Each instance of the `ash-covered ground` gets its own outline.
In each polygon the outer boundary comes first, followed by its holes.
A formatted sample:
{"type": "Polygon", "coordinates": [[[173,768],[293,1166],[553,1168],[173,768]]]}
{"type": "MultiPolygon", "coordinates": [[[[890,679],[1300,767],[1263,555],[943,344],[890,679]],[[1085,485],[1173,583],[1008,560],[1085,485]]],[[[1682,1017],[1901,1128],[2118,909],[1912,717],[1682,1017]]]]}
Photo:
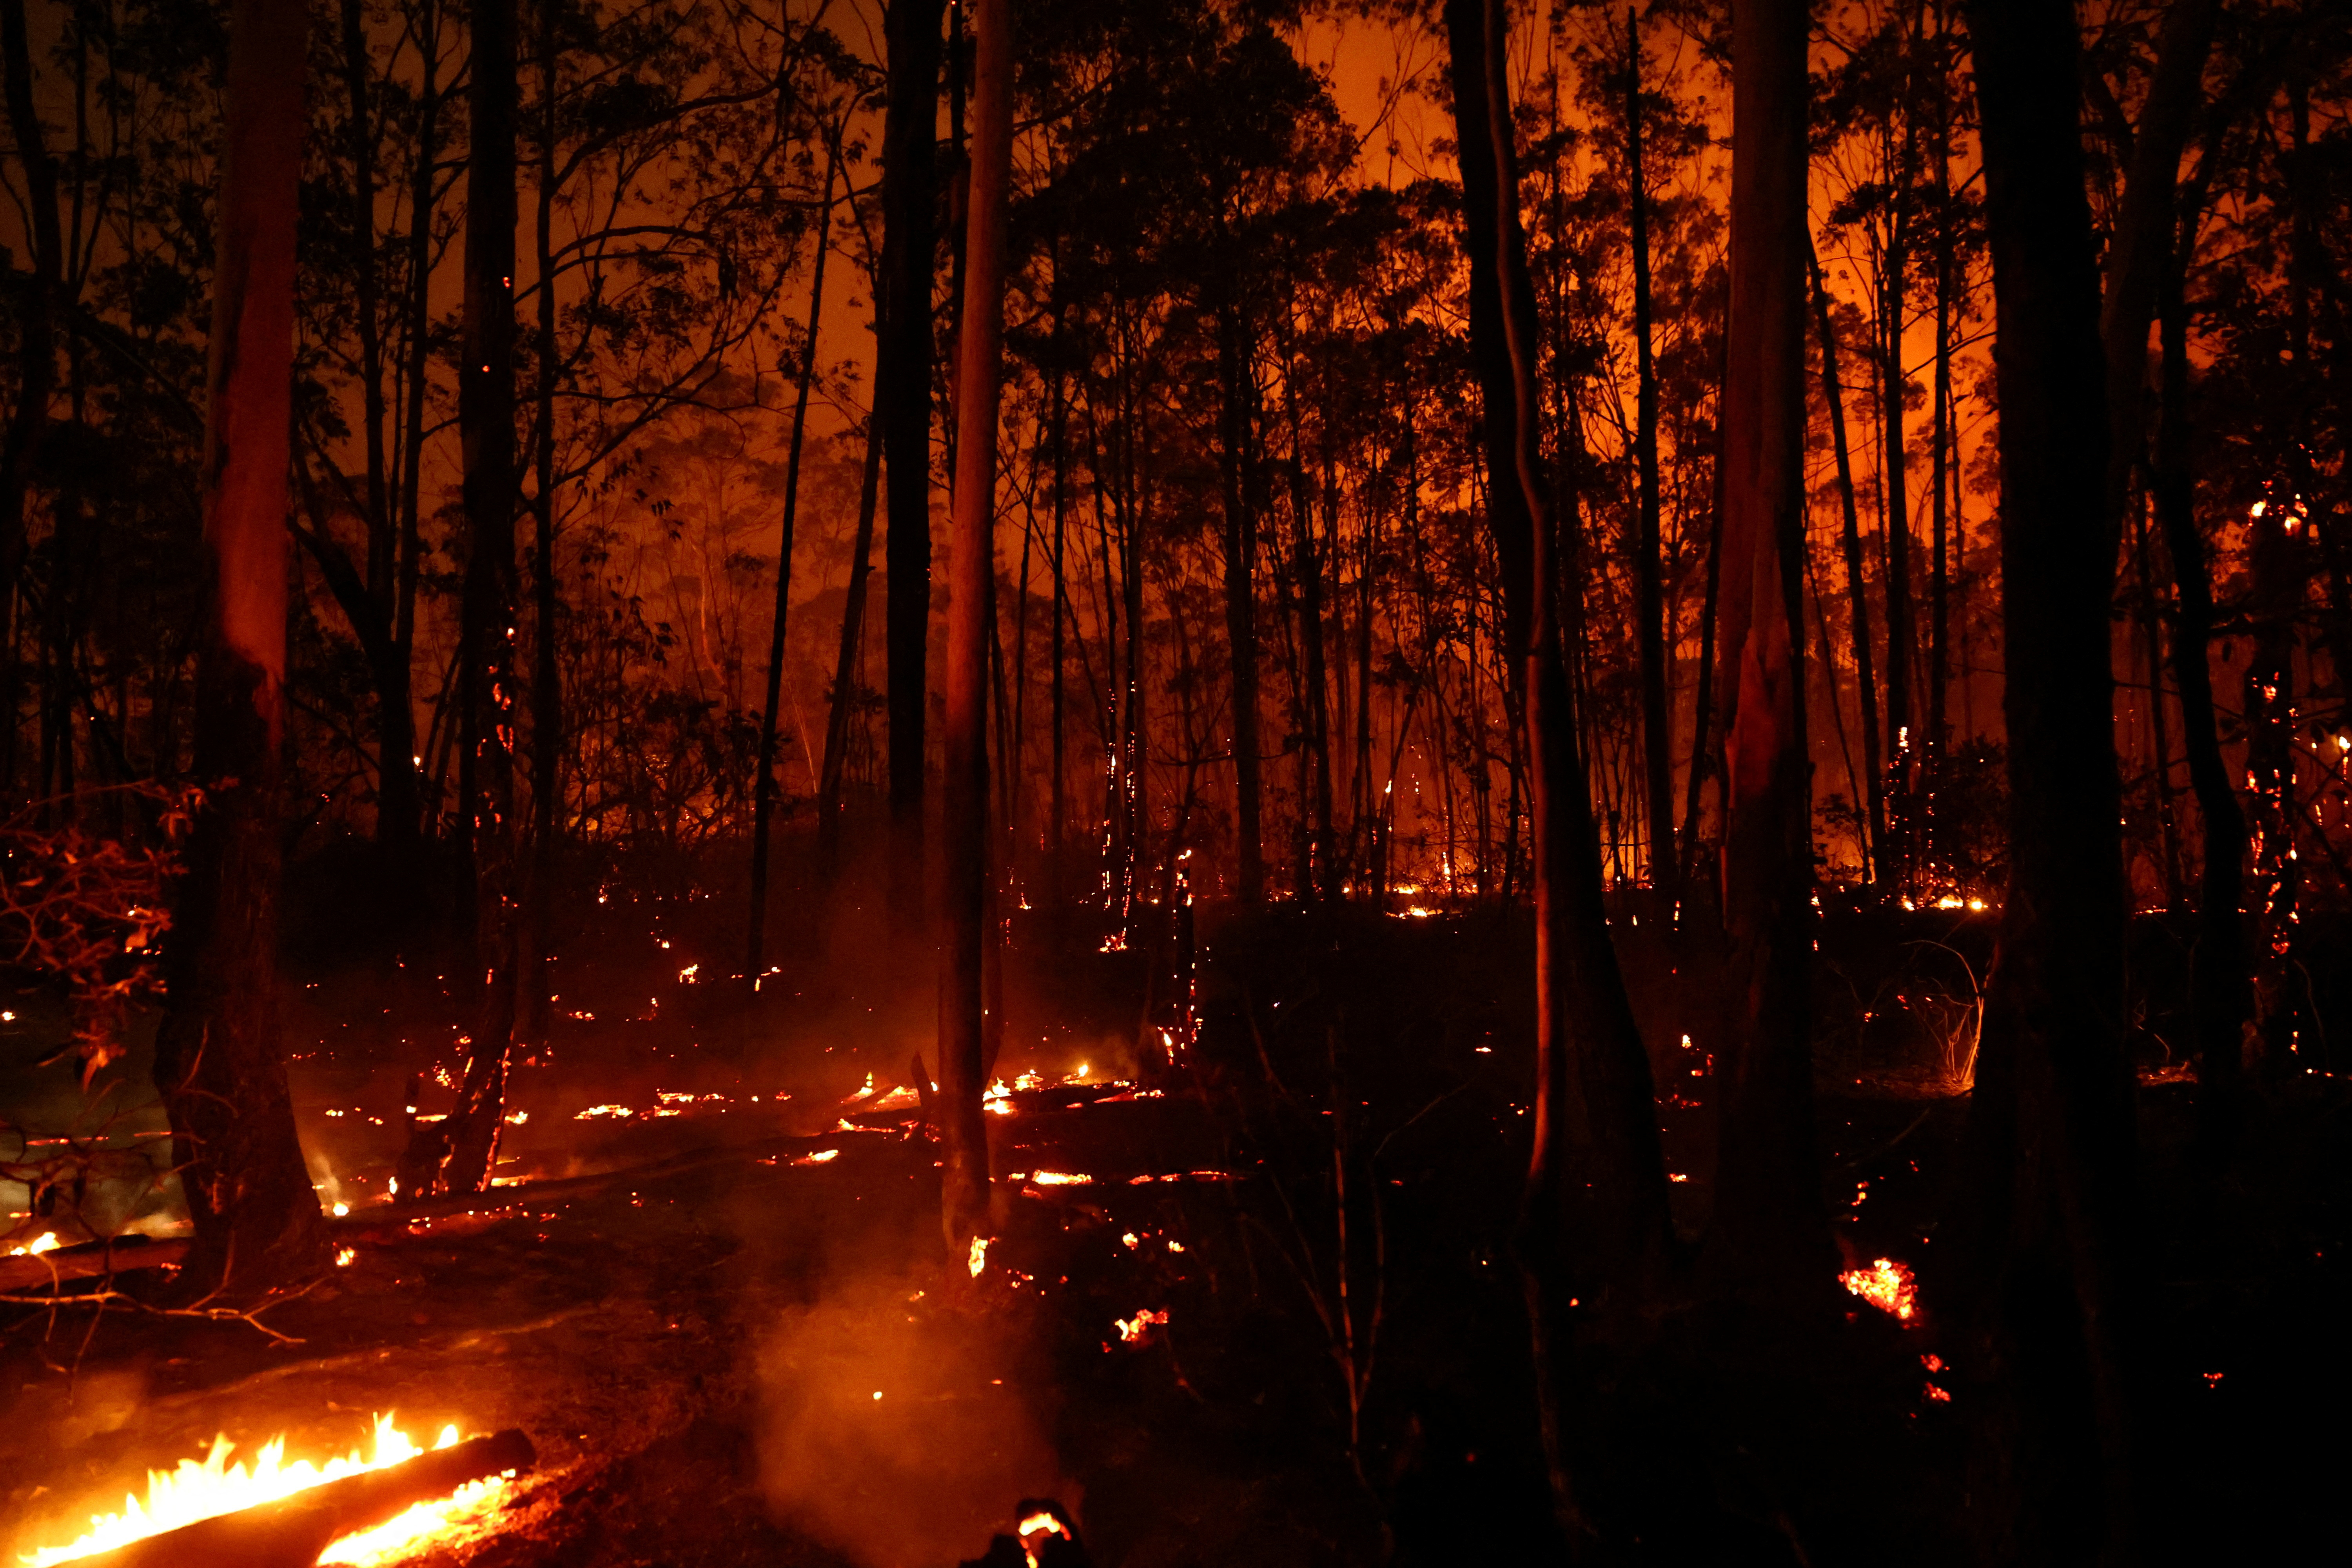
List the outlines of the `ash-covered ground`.
{"type": "MultiPolygon", "coordinates": [[[[1172,1071],[1146,1071],[1169,990],[1147,956],[1016,921],[1006,970],[1002,1109],[992,1116],[1003,1230],[978,1263],[941,1241],[934,1159],[909,1083],[930,1038],[930,975],[868,910],[789,921],[756,1002],[730,984],[725,900],[609,890],[559,959],[561,1001],[550,1048],[518,1072],[497,1190],[478,1205],[416,1215],[384,1200],[415,1077],[426,1116],[446,1105],[467,1009],[427,958],[356,957],[323,938],[296,954],[289,1022],[299,1122],[342,1263],[251,1325],[83,1308],[20,1311],[0,1350],[0,1446],[11,1551],[69,1539],[152,1466],[284,1433],[295,1455],[346,1451],[389,1409],[410,1429],[525,1430],[541,1456],[493,1537],[422,1561],[502,1564],[949,1564],[978,1556],[1023,1497],[1056,1496],[1076,1510],[1098,1563],[1129,1565],[1523,1562],[1553,1555],[1512,1239],[1530,1087],[1525,922],[1483,913],[1407,919],[1291,911],[1203,931],[1196,1044],[1172,1071]]],[[[1849,1266],[1896,1258],[1921,1276],[1920,1312],[1906,1324],[1862,1300],[1821,1339],[1760,1352],[1699,1310],[1664,1328],[1622,1462],[1649,1502],[1658,1563],[1963,1562],[1963,1431],[1936,1311],[1934,1256],[1967,1117],[1952,1053],[1990,952],[1990,920],[1958,910],[1902,921],[1830,910],[1819,995],[1823,1185],[1849,1266]]],[[[2346,1453],[2317,1417],[2347,1392],[2333,1339],[2352,1302],[2352,1202],[2339,1080],[2317,1072],[2274,1088],[2242,1161],[2215,1173],[2188,1156],[2192,1086],[2167,1069],[2164,987],[2144,983],[2142,1120],[2156,1387],[2151,1444],[2183,1542],[2227,1559],[2316,1526],[2346,1453]]],[[[1655,1067],[1678,1221],[1695,1236],[1708,1210],[1711,1005],[1684,940],[1631,903],[1621,933],[1655,1067]]],[[[172,1233],[174,1195],[116,1180],[83,1194],[91,1226],[172,1233]]],[[[16,1065],[3,1116],[37,1135],[82,1113],[69,1081],[16,1065]]],[[[134,1055],[110,1134],[152,1131],[134,1055]]],[[[41,1004],[26,997],[5,1047],[36,1055],[41,1004]]]]}

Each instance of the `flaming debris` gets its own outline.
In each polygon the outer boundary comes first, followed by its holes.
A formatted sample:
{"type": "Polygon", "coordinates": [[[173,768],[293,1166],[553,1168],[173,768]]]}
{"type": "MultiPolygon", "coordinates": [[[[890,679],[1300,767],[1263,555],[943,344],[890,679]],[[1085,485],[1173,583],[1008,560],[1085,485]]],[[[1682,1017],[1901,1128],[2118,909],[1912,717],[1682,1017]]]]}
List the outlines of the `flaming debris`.
{"type": "Polygon", "coordinates": [[[1113,1320],[1123,1343],[1136,1344],[1148,1342],[1148,1335],[1154,1327],[1165,1325],[1169,1321],[1169,1311],[1164,1309],[1158,1310],[1141,1310],[1129,1319],[1113,1320]]]}
{"type": "Polygon", "coordinates": [[[318,1558],[319,1568],[341,1565],[363,1568],[403,1562],[417,1553],[417,1548],[428,1540],[446,1547],[487,1532],[488,1520],[506,1503],[512,1485],[513,1471],[466,1483],[446,1498],[415,1505],[386,1523],[335,1541],[318,1558]]]}
{"type": "Polygon", "coordinates": [[[1914,1320],[1917,1310],[1916,1283],[1911,1268],[1900,1262],[1884,1258],[1874,1260],[1872,1267],[1842,1272],[1839,1282],[1848,1290],[1906,1323],[1914,1320]]]}
{"type": "MultiPolygon", "coordinates": [[[[236,1445],[225,1435],[216,1437],[204,1460],[183,1459],[173,1471],[149,1471],[146,1502],[127,1494],[121,1513],[93,1515],[90,1530],[69,1546],[42,1548],[23,1560],[28,1568],[43,1568],[84,1558],[205,1520],[276,1501],[349,1476],[392,1468],[425,1453],[386,1414],[375,1417],[372,1450],[331,1458],[322,1467],[306,1459],[285,1463],[285,1436],[276,1437],[258,1450],[252,1467],[227,1461],[236,1445]]],[[[460,1440],[457,1427],[445,1426],[433,1446],[436,1451],[454,1447],[460,1440]]],[[[358,1563],[383,1559],[356,1557],[333,1560],[358,1563]]]]}

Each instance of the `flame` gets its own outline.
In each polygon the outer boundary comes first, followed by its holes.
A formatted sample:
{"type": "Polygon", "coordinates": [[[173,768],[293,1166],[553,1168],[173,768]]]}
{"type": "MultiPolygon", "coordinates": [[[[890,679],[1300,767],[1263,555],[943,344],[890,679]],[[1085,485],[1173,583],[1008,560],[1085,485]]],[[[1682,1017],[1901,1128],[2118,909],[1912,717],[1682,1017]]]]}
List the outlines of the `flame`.
{"type": "Polygon", "coordinates": [[[1884,1258],[1876,1259],[1870,1268],[1848,1270],[1839,1276],[1841,1284],[1848,1290],[1905,1322],[1914,1320],[1917,1310],[1916,1284],[1912,1269],[1901,1262],[1884,1258]]]}
{"type": "MultiPolygon", "coordinates": [[[[285,1463],[286,1437],[276,1437],[257,1450],[253,1466],[227,1461],[236,1446],[226,1435],[217,1436],[204,1460],[183,1459],[173,1471],[149,1471],[146,1501],[127,1494],[121,1513],[93,1515],[89,1531],[68,1546],[42,1548],[22,1560],[30,1568],[39,1568],[79,1559],[217,1516],[272,1502],[352,1475],[390,1468],[425,1453],[386,1414],[375,1417],[372,1450],[329,1458],[322,1467],[306,1459],[285,1463]]],[[[455,1446],[460,1438],[455,1425],[444,1426],[434,1446],[436,1450],[455,1446]]]]}
{"type": "Polygon", "coordinates": [[[836,1149],[824,1149],[801,1157],[793,1161],[795,1165],[813,1165],[827,1163],[838,1157],[840,1151],[836,1149]]]}
{"type": "Polygon", "coordinates": [[[320,1568],[344,1564],[362,1568],[404,1562],[417,1554],[416,1548],[429,1539],[449,1545],[485,1532],[480,1527],[488,1516],[506,1502],[513,1471],[464,1484],[446,1498],[417,1504],[383,1525],[334,1541],[316,1560],[320,1568]]]}
{"type": "Polygon", "coordinates": [[[7,1255],[14,1256],[39,1255],[55,1249],[62,1244],[53,1232],[46,1232],[26,1245],[10,1248],[7,1255]]]}
{"type": "Polygon", "coordinates": [[[1122,1342],[1136,1343],[1143,1342],[1150,1329],[1155,1326],[1165,1325],[1169,1320],[1169,1312],[1164,1309],[1160,1310],[1141,1310],[1130,1319],[1114,1320],[1114,1324],[1118,1328],[1122,1342]]]}
{"type": "Polygon", "coordinates": [[[1071,1185],[1090,1184],[1093,1180],[1091,1174],[1041,1171],[1031,1174],[1029,1180],[1040,1185],[1071,1185]]]}
{"type": "Polygon", "coordinates": [[[978,1278],[986,1266],[986,1255],[990,1238],[976,1236],[971,1239],[968,1258],[969,1274],[973,1278],[978,1278]]]}

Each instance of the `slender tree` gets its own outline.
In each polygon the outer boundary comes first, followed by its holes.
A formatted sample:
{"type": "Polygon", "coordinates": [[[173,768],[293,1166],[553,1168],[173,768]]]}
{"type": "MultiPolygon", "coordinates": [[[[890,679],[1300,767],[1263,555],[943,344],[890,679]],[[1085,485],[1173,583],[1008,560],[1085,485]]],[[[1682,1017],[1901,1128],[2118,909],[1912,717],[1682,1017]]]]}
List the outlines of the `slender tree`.
{"type": "Polygon", "coordinates": [[[1829,294],[1817,255],[1808,255],[1842,514],[1842,541],[1864,752],[1866,828],[1863,847],[1866,881],[1885,875],[1878,858],[1886,837],[1878,690],[1875,678],[1864,554],[1838,366],[1836,337],[1829,294]]]}
{"type": "Polygon", "coordinates": [[[894,0],[886,17],[888,78],[883,139],[884,232],[874,416],[882,427],[887,479],[886,606],[890,907],[902,930],[920,924],[925,900],[923,845],[926,703],[930,587],[930,414],[932,355],[933,174],[943,0],[894,0]]]}
{"type": "Polygon", "coordinates": [[[988,929],[986,679],[992,606],[996,455],[1013,122],[1012,0],[979,0],[975,20],[972,138],[956,395],[958,441],[951,559],[941,889],[945,932],[940,969],[940,1090],[937,1113],[943,1151],[943,1225],[950,1247],[991,1230],[989,1152],[981,1102],[986,1074],[985,954],[988,929]]]}
{"type": "Polygon", "coordinates": [[[1637,644],[1642,699],[1644,794],[1649,830],[1652,886],[1668,889],[1675,882],[1671,758],[1668,712],[1669,659],[1662,584],[1658,373],[1653,351],[1653,310],[1648,201],[1643,158],[1640,31],[1633,8],[1627,9],[1626,152],[1637,378],[1635,447],[1638,490],[1638,524],[1633,551],[1637,644]]]}
{"type": "Polygon", "coordinates": [[[2074,6],[2034,0],[1972,0],[1968,12],[1974,49],[1995,300],[1995,366],[2000,426],[2001,592],[2011,868],[1991,979],[1971,1124],[1979,1205],[1962,1243],[1974,1368],[1974,1518],[1992,1561],[2125,1563],[2137,1552],[2130,1257],[2135,1133],[2123,1021],[2124,896],[2109,623],[2116,548],[2105,502],[2107,422],[2096,262],[2081,146],[2078,26],[2074,6]]]}
{"type": "Polygon", "coordinates": [[[462,495],[468,546],[461,637],[462,762],[469,765],[470,782],[459,803],[472,876],[475,963],[486,980],[457,1105],[438,1131],[443,1145],[436,1159],[411,1158],[404,1194],[482,1190],[494,1167],[517,1018],[520,950],[515,794],[516,663],[514,640],[516,468],[513,281],[517,215],[518,45],[515,0],[478,0],[473,8],[459,416],[463,468],[462,495]]]}
{"type": "Polygon", "coordinates": [[[1723,883],[1731,1016],[1745,1021],[1724,1038],[1717,1205],[1709,1238],[1714,1268],[1736,1288],[1797,1295],[1824,1288],[1832,1271],[1813,1134],[1809,984],[1812,943],[1811,806],[1802,659],[1804,367],[1807,145],[1806,9],[1801,0],[1745,0],[1734,13],[1732,238],[1724,422],[1724,542],[1717,649],[1727,734],[1723,883]]]}
{"type": "Polygon", "coordinates": [[[301,163],[307,8],[299,0],[239,0],[231,10],[201,498],[206,586],[198,655],[196,772],[205,787],[167,953],[169,1004],[158,1037],[154,1068],[197,1240],[184,1277],[199,1292],[217,1285],[244,1291],[286,1280],[322,1261],[324,1228],[297,1137],[281,1051],[277,972],[282,827],[289,538],[287,532],[297,203],[301,163]]]}
{"type": "Polygon", "coordinates": [[[0,0],[0,88],[4,88],[10,132],[25,174],[26,199],[32,233],[30,279],[17,287],[17,399],[0,441],[0,791],[16,786],[19,679],[18,637],[15,616],[26,555],[26,516],[32,464],[49,421],[58,365],[53,315],[63,271],[58,177],[36,104],[33,68],[24,0],[0,0]]]}
{"type": "Polygon", "coordinates": [[[770,831],[777,791],[774,772],[801,466],[808,408],[815,374],[826,259],[829,253],[834,187],[839,156],[838,128],[826,131],[825,162],[815,226],[809,312],[801,358],[787,458],[776,586],[754,784],[754,803],[745,975],[755,986],[763,968],[770,861],[770,831]]]}

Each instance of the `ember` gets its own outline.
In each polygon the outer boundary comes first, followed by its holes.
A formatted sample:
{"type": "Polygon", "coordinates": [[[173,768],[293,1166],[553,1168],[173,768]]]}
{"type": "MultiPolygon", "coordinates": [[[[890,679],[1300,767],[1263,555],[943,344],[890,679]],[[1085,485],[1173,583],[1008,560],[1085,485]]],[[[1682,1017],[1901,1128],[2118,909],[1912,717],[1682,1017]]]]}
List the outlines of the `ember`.
{"type": "Polygon", "coordinates": [[[1907,1323],[1915,1318],[1917,1310],[1916,1288],[1913,1272],[1906,1264],[1884,1258],[1875,1260],[1870,1268],[1845,1271],[1840,1275],[1840,1283],[1849,1291],[1907,1323]]]}

